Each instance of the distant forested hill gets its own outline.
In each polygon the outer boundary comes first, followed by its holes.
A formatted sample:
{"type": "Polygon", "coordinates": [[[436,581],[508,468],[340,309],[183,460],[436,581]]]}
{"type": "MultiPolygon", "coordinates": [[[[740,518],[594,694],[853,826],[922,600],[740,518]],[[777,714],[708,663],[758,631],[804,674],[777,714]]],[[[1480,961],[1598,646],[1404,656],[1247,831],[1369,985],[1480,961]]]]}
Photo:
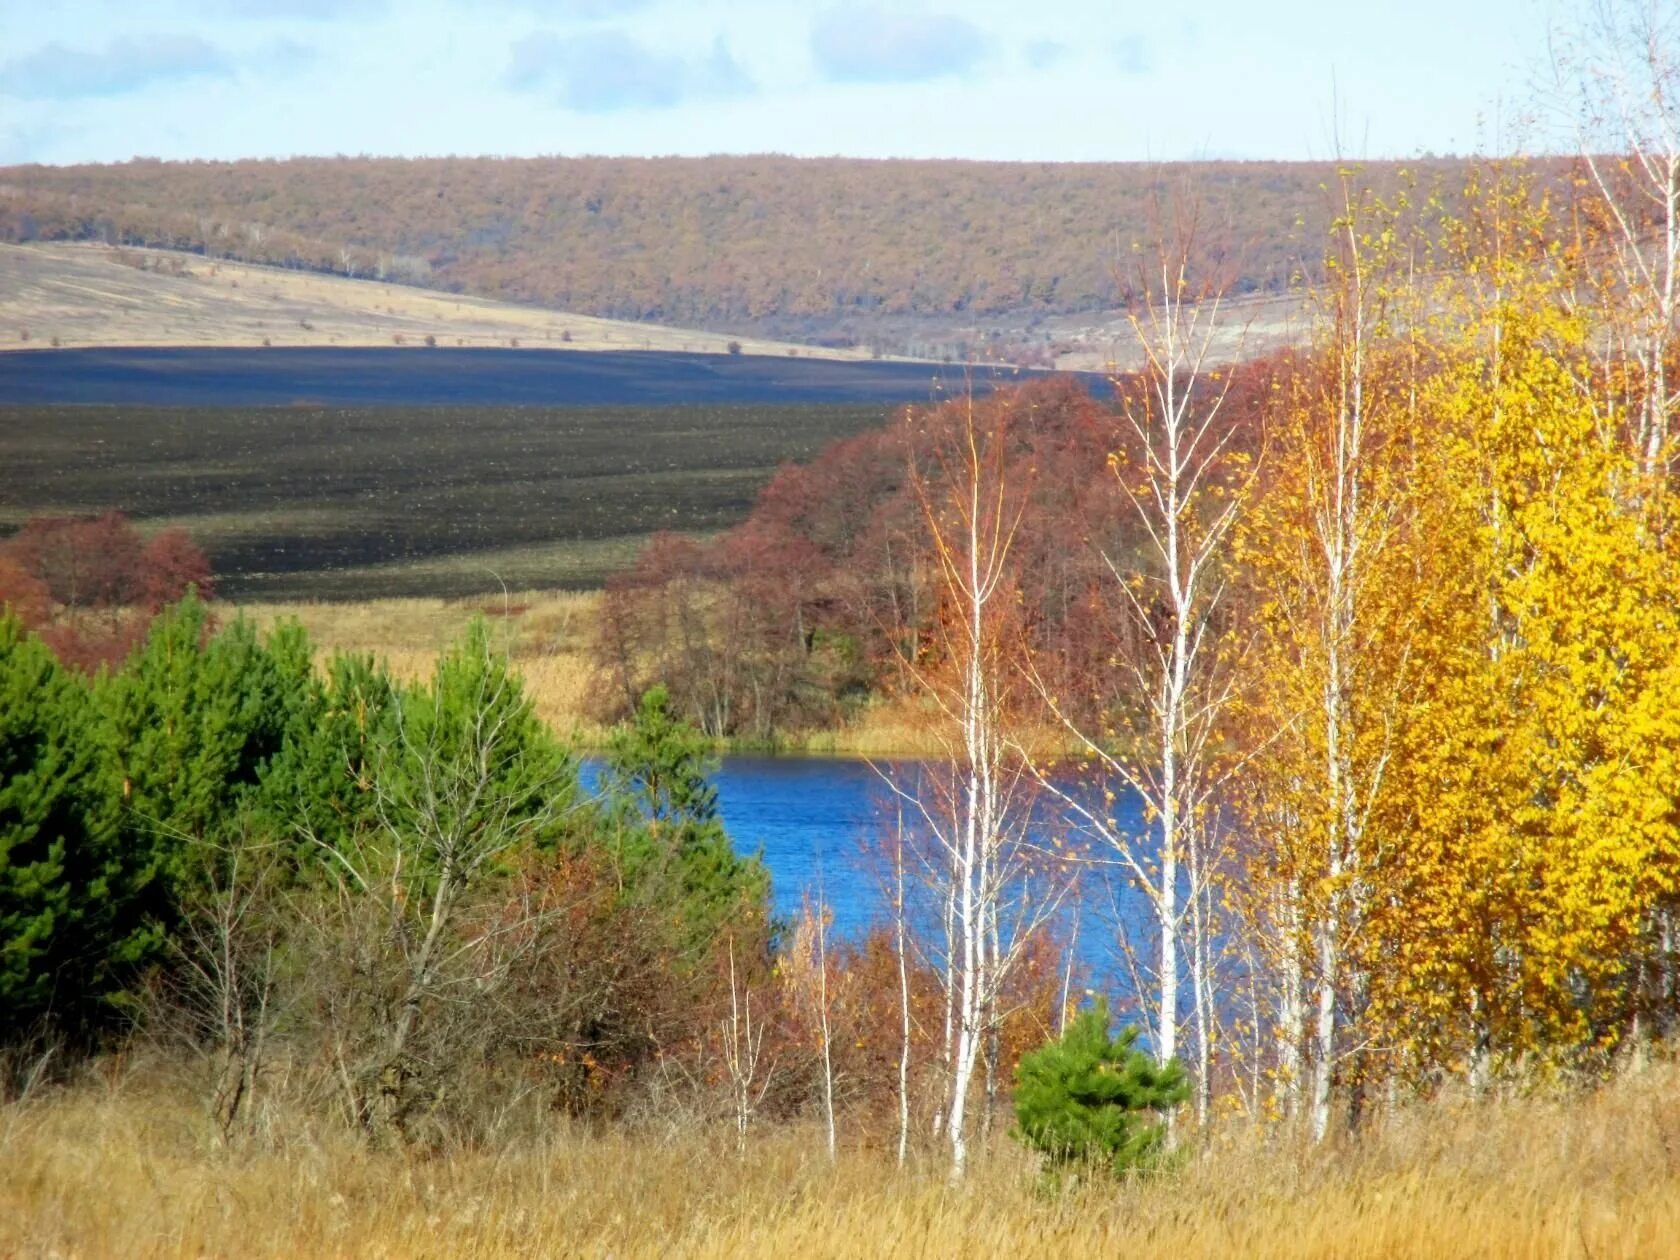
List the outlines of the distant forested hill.
{"type": "MultiPolygon", "coordinates": [[[[176,163],[141,159],[114,166],[0,168],[0,240],[95,239],[187,249],[248,260],[385,278],[601,315],[713,328],[772,328],[818,336],[893,318],[1031,319],[1113,307],[1117,298],[1116,266],[1148,232],[1156,193],[1191,186],[1201,195],[1205,237],[1236,263],[1238,292],[1277,291],[1319,255],[1329,212],[1329,163],[1050,164],[754,157],[386,160],[351,158],[176,163]]],[[[1430,160],[1407,168],[1423,185],[1457,183],[1460,163],[1430,160]]],[[[1393,183],[1402,168],[1376,163],[1365,174],[1378,185],[1393,183]]]]}

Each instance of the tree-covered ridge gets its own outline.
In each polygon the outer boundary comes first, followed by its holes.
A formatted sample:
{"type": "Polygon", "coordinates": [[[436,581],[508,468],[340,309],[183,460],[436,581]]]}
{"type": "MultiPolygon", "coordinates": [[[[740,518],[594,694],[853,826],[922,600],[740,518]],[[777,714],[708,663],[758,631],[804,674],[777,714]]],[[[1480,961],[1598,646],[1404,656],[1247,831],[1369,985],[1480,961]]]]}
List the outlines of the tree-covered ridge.
{"type": "MultiPolygon", "coordinates": [[[[411,282],[606,316],[700,326],[744,326],[765,321],[833,328],[847,317],[1045,315],[1114,307],[1135,241],[1150,239],[1153,211],[1164,195],[1192,189],[1219,235],[1233,292],[1278,292],[1315,262],[1331,209],[1323,188],[1335,169],[1328,163],[1059,164],[716,156],[704,158],[352,159],[158,163],[0,169],[0,240],[93,239],[205,251],[213,255],[411,282]]],[[[1407,169],[1416,179],[1454,183],[1462,163],[1430,159],[1407,169]]],[[[1400,177],[1399,164],[1376,164],[1371,175],[1382,182],[1400,177]]]]}

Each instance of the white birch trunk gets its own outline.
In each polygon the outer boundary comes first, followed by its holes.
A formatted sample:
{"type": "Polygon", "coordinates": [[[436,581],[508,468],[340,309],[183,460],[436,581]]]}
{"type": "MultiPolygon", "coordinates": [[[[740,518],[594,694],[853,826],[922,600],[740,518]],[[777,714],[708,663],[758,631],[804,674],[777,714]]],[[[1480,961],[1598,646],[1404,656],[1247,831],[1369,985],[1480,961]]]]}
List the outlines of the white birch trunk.
{"type": "Polygon", "coordinates": [[[816,926],[817,930],[820,1030],[822,1047],[824,1102],[828,1156],[832,1164],[837,1156],[837,1134],[834,1101],[834,1080],[826,963],[826,940],[827,918],[826,906],[819,900],[816,926]]]}
{"type": "Polygon", "coordinates": [[[909,1081],[912,1043],[911,998],[907,951],[909,946],[905,896],[904,822],[901,807],[894,835],[893,871],[894,881],[894,927],[900,998],[901,1043],[898,1070],[898,1120],[897,1165],[902,1168],[907,1158],[910,1126],[909,1081]]]}
{"type": "Polygon", "coordinates": [[[1292,1119],[1299,1117],[1303,1085],[1304,1050],[1306,1034],[1306,1010],[1303,998],[1304,970],[1301,954],[1302,919],[1299,880],[1289,881],[1280,925],[1284,934],[1281,942],[1280,993],[1276,1052],[1283,1113],[1292,1119]]]}
{"type": "MultiPolygon", "coordinates": [[[[1140,995],[1153,1010],[1152,1049],[1163,1062],[1182,1054],[1186,980],[1197,1043],[1195,1070],[1199,1114],[1207,1113],[1217,1010],[1213,968],[1214,902],[1200,895],[1219,876],[1207,820],[1215,802],[1214,734],[1237,687],[1236,670],[1209,639],[1209,628],[1224,595],[1222,565],[1252,470],[1243,471],[1231,447],[1234,431],[1220,428],[1229,377],[1214,386],[1207,365],[1220,317],[1219,294],[1195,302],[1191,284],[1194,224],[1160,247],[1158,273],[1145,276],[1144,288],[1153,302],[1132,320],[1146,363],[1147,397],[1127,399],[1122,413],[1142,462],[1133,481],[1117,462],[1121,492],[1134,507],[1147,542],[1144,572],[1127,574],[1110,561],[1117,591],[1144,644],[1135,658],[1122,662],[1127,688],[1142,712],[1137,732],[1143,751],[1135,761],[1121,757],[1063,715],[1064,724],[1082,747],[1120,785],[1142,799],[1149,821],[1144,834],[1134,835],[1062,793],[1063,802],[1109,847],[1149,906],[1156,959],[1153,994],[1140,995]]],[[[1062,716],[1047,687],[1039,693],[1062,716]]]]}

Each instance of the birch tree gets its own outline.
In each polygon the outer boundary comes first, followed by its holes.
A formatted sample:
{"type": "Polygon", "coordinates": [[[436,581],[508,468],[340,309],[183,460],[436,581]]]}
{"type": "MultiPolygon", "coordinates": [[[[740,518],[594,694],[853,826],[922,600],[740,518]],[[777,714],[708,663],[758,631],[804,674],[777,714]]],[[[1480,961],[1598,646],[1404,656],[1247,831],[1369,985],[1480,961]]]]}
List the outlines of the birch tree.
{"type": "Polygon", "coordinates": [[[820,1065],[821,1096],[828,1158],[833,1161],[837,1154],[837,1130],[835,1100],[836,1073],[833,1050],[831,978],[827,935],[834,915],[822,892],[819,858],[819,889],[814,903],[807,892],[800,913],[791,930],[791,938],[781,960],[780,974],[796,1013],[816,1039],[820,1065]]]}
{"type": "Polygon", "coordinates": [[[1623,361],[1628,370],[1610,376],[1624,381],[1628,436],[1646,494],[1663,495],[1672,465],[1671,420],[1680,396],[1672,384],[1669,357],[1680,311],[1680,13],[1669,0],[1589,0],[1577,31],[1554,37],[1553,71],[1558,98],[1568,111],[1593,197],[1588,210],[1600,232],[1588,245],[1609,284],[1602,287],[1607,303],[1602,329],[1609,361],[1623,361]]]}
{"type": "Polygon", "coordinates": [[[1018,416],[1010,397],[979,404],[969,395],[923,415],[911,414],[911,482],[921,513],[940,606],[936,628],[907,670],[935,709],[946,750],[941,768],[931,768],[912,786],[888,777],[888,785],[915,820],[918,874],[932,894],[943,929],[942,971],[946,981],[946,1097],[938,1126],[949,1148],[953,1181],[964,1177],[969,1157],[969,1102],[976,1069],[1002,1013],[998,1007],[1005,983],[1034,934],[1054,912],[1062,885],[1045,867],[1026,828],[1027,763],[1008,728],[1021,699],[1017,596],[1010,556],[1020,530],[1031,472],[1010,459],[1014,426],[1030,424],[1030,412],[1018,416]]]}
{"type": "Polygon", "coordinates": [[[1370,893],[1370,826],[1392,754],[1396,705],[1405,677],[1407,598],[1417,590],[1395,541],[1406,521],[1408,473],[1397,433],[1408,433],[1408,393],[1392,379],[1412,366],[1403,338],[1398,359],[1388,352],[1396,289],[1404,286],[1406,253],[1395,210],[1380,205],[1346,168],[1338,174],[1338,199],[1315,345],[1284,381],[1269,449],[1273,472],[1264,498],[1244,533],[1243,559],[1252,571],[1264,641],[1255,669],[1254,714],[1271,747],[1251,764],[1243,797],[1252,846],[1247,870],[1256,917],[1269,925],[1277,961],[1280,1077],[1291,1106],[1306,1074],[1304,1103],[1313,1140],[1326,1136],[1341,1067],[1357,1047],[1349,1032],[1365,1002],[1366,979],[1359,950],[1370,893]]]}
{"type": "Polygon", "coordinates": [[[775,1065],[773,1057],[766,1063],[764,1049],[766,1028],[762,1012],[755,1023],[750,985],[737,976],[734,939],[732,935],[728,942],[729,988],[730,1006],[728,1015],[720,1024],[720,1037],[735,1127],[737,1156],[744,1159],[748,1130],[774,1079],[775,1065]]]}
{"type": "Polygon", "coordinates": [[[905,896],[906,872],[905,831],[902,803],[898,804],[895,821],[892,857],[892,896],[894,940],[899,991],[900,1041],[897,1087],[898,1119],[897,1164],[902,1168],[907,1159],[910,1127],[909,1079],[912,1044],[912,1020],[908,949],[908,925],[905,896]]]}
{"type": "Polygon", "coordinates": [[[1141,256],[1130,323],[1145,365],[1135,380],[1117,379],[1121,448],[1109,456],[1115,484],[1145,541],[1136,559],[1104,553],[1122,624],[1116,637],[1131,647],[1118,653],[1120,703],[1109,729],[1090,729],[1040,678],[1038,690],[1106,783],[1105,806],[1129,792],[1142,801],[1147,826],[1139,832],[1046,775],[1044,781],[1099,840],[1149,905],[1156,942],[1153,994],[1143,994],[1153,1050],[1164,1064],[1181,1054],[1188,978],[1197,1060],[1195,1092],[1199,1117],[1207,1118],[1212,1076],[1214,889],[1219,858],[1214,817],[1222,778],[1217,735],[1240,677],[1224,613],[1231,537],[1254,469],[1226,410],[1231,374],[1216,370],[1214,356],[1224,314],[1223,291],[1199,271],[1201,244],[1195,210],[1187,207],[1141,256]]]}
{"type": "MultiPolygon", "coordinates": [[[[1575,30],[1553,34],[1554,90],[1570,121],[1589,187],[1584,214],[1584,289],[1596,299],[1597,384],[1603,392],[1599,421],[1623,435],[1636,471],[1630,502],[1642,514],[1647,544],[1671,553],[1674,544],[1672,480],[1675,449],[1672,421],[1680,398],[1672,363],[1680,316],[1680,10],[1667,0],[1584,0],[1575,30]]],[[[1658,1007],[1672,1007],[1680,982],[1680,907],[1668,899],[1654,909],[1650,929],[1658,1007]]],[[[1674,1018],[1668,1010],[1659,1010],[1659,1026],[1674,1018]]]]}

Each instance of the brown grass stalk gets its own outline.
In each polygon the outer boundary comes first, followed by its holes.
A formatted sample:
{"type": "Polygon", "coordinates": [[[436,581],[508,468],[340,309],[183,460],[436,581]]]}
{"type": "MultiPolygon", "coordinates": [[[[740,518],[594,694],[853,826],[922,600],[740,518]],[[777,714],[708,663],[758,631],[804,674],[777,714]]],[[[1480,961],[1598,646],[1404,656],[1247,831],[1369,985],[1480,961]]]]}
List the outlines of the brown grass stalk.
{"type": "Polygon", "coordinates": [[[1028,1159],[1007,1142],[983,1154],[967,1187],[951,1190],[938,1157],[897,1170],[888,1146],[845,1149],[831,1166],[816,1126],[774,1126],[755,1131],[738,1159],[730,1131],[589,1134],[558,1124],[542,1136],[502,1148],[416,1155],[374,1154],[348,1133],[280,1115],[245,1149],[217,1149],[205,1113],[168,1081],[118,1073],[0,1109],[0,1255],[61,1256],[882,1256],[1149,1254],[1174,1257],[1647,1257],[1680,1254],[1680,1185],[1672,1149],[1680,1134],[1680,1070],[1663,1063],[1592,1092],[1478,1104],[1437,1102],[1406,1108],[1361,1137],[1310,1153],[1275,1132],[1230,1128],[1172,1172],[1119,1184],[1098,1179],[1055,1196],[1041,1189],[1028,1159]]]}

